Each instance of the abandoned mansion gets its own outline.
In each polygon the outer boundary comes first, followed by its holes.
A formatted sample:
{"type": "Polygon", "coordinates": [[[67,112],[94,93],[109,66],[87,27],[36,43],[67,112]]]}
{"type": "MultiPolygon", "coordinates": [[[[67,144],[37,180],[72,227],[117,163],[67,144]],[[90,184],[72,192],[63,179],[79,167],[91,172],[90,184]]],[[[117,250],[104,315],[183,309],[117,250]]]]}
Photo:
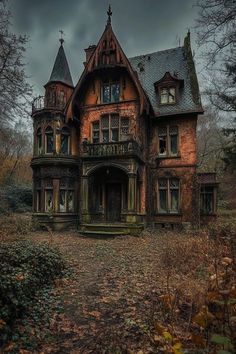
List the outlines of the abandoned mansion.
{"type": "Polygon", "coordinates": [[[85,51],[84,71],[74,87],[65,53],[62,39],[49,81],[45,84],[45,95],[37,98],[33,101],[32,115],[34,127],[34,150],[31,164],[33,171],[33,191],[34,217],[39,223],[59,230],[75,226],[84,234],[125,234],[137,232],[147,226],[156,227],[172,227],[197,225],[214,217],[216,210],[216,195],[217,185],[214,174],[197,174],[197,154],[196,131],[198,115],[203,113],[198,84],[190,43],[190,32],[186,36],[183,46],[129,58],[124,53],[113,31],[111,23],[111,10],[109,9],[106,27],[97,45],[90,45],[85,51]]]}

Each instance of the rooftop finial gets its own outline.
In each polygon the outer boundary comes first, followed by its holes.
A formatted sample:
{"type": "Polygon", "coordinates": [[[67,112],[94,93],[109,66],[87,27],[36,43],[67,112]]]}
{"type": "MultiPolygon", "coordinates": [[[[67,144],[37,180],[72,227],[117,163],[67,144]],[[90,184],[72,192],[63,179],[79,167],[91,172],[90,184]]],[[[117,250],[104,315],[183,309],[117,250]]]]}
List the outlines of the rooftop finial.
{"type": "Polygon", "coordinates": [[[107,24],[111,24],[111,17],[112,15],[111,6],[110,4],[107,12],[108,17],[107,22],[107,24]]]}
{"type": "Polygon", "coordinates": [[[64,31],[63,30],[59,30],[60,34],[61,34],[61,38],[59,40],[61,44],[62,46],[64,42],[63,35],[64,35],[64,31]]]}

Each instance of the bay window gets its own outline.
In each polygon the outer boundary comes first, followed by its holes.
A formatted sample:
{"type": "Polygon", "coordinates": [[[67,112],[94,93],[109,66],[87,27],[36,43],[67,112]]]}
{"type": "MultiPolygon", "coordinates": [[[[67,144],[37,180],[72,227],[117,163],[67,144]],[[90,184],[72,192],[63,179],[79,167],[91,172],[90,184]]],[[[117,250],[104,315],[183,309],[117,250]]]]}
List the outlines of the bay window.
{"type": "Polygon", "coordinates": [[[45,131],[45,152],[49,154],[49,153],[53,153],[54,143],[53,129],[49,126],[48,126],[45,131]]]}

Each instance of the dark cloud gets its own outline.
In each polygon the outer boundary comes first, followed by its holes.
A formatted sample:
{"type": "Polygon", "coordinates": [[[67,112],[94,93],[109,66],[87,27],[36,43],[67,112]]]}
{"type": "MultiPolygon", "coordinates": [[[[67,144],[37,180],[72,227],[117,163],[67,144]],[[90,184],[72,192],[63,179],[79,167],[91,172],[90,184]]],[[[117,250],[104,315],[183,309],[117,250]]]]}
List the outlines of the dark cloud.
{"type": "MultiPolygon", "coordinates": [[[[59,45],[58,41],[60,28],[65,31],[65,50],[75,84],[83,69],[84,53],[83,49],[97,43],[105,27],[107,15],[108,0],[9,0],[13,16],[14,32],[30,35],[30,41],[26,59],[28,66],[28,73],[37,93],[42,92],[42,86],[48,81],[59,45]]],[[[179,38],[182,44],[188,28],[192,27],[197,14],[194,4],[195,0],[171,0],[167,1],[161,0],[112,0],[111,2],[113,14],[112,19],[113,28],[122,47],[128,57],[178,46],[179,38]]]]}

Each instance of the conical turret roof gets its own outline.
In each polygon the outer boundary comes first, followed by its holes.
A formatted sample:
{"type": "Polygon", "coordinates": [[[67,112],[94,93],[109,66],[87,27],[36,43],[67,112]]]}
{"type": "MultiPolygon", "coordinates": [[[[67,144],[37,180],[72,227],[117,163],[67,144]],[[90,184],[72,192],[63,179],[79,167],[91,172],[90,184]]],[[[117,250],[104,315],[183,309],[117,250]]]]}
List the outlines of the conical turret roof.
{"type": "Polygon", "coordinates": [[[61,40],[61,44],[58,51],[53,68],[50,78],[48,83],[53,82],[61,82],[73,87],[73,83],[69,67],[65,53],[63,46],[63,42],[61,40]]]}

